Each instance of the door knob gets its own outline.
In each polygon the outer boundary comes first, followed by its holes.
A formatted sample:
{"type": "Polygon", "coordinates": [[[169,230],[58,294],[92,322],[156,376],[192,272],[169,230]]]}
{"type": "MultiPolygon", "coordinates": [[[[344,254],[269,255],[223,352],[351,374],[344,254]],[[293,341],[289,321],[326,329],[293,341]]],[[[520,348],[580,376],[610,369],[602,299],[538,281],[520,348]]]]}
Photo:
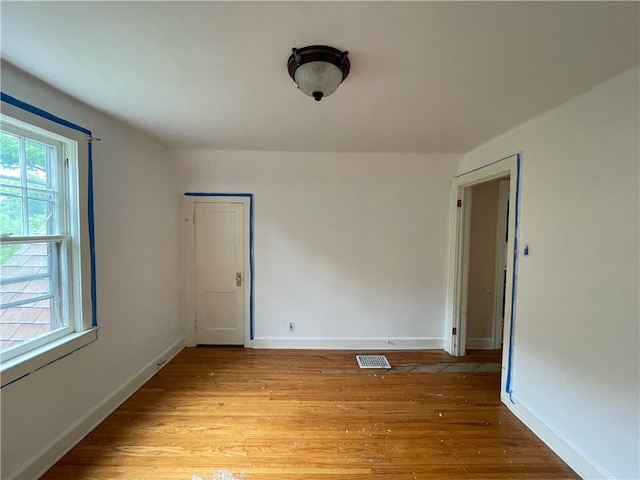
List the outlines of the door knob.
{"type": "Polygon", "coordinates": [[[237,272],[236,275],[236,285],[239,286],[237,287],[242,286],[242,274],[241,272],[237,272]]]}

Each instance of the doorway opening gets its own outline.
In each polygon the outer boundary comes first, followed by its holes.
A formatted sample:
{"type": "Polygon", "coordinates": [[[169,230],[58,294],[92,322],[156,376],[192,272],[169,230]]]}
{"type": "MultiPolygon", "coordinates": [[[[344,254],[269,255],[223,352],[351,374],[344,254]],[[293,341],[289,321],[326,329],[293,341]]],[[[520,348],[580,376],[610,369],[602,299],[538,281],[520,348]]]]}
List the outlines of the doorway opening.
{"type": "Polygon", "coordinates": [[[508,227],[507,221],[509,201],[509,176],[491,180],[468,187],[466,204],[469,221],[465,223],[463,228],[468,229],[468,242],[463,243],[463,257],[468,259],[468,267],[463,269],[463,275],[466,275],[466,299],[463,299],[463,314],[466,319],[466,328],[461,328],[465,337],[460,339],[461,346],[460,353],[463,353],[463,348],[477,350],[501,350],[504,321],[504,305],[506,282],[508,227]]]}
{"type": "Polygon", "coordinates": [[[518,154],[455,177],[452,184],[451,197],[451,231],[450,260],[447,303],[447,319],[445,329],[445,350],[453,356],[465,356],[467,349],[502,350],[501,396],[511,393],[512,357],[512,339],[514,323],[514,308],[517,253],[517,228],[520,158],[518,154]]]}

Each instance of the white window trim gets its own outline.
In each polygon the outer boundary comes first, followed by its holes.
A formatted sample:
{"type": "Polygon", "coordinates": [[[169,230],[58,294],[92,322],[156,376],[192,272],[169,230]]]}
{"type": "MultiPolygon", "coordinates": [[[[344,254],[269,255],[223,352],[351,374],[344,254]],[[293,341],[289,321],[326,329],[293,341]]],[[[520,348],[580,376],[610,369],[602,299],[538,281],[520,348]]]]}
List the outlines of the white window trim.
{"type": "MultiPolygon", "coordinates": [[[[2,238],[2,243],[11,244],[55,243],[59,244],[60,261],[59,265],[62,282],[66,286],[65,293],[61,298],[62,306],[61,312],[67,321],[65,326],[16,346],[9,351],[3,351],[1,357],[3,362],[22,355],[73,333],[85,330],[74,313],[81,303],[74,281],[74,260],[81,253],[73,241],[74,236],[78,236],[80,231],[78,224],[77,215],[70,215],[70,211],[78,211],[77,194],[77,142],[10,117],[0,113],[0,119],[3,132],[46,145],[55,149],[56,155],[54,171],[50,172],[56,179],[56,186],[52,193],[55,197],[55,223],[58,233],[54,235],[11,234],[2,238]]],[[[19,190],[29,190],[26,184],[19,190]]]]}
{"type": "Polygon", "coordinates": [[[74,275],[71,288],[79,294],[78,310],[71,313],[70,323],[75,325],[75,332],[0,363],[0,386],[4,387],[68,355],[98,339],[98,328],[95,318],[95,308],[93,304],[95,292],[95,273],[92,269],[93,246],[90,242],[91,201],[89,194],[91,188],[89,174],[89,150],[86,146],[91,137],[91,132],[13,98],[2,94],[2,113],[11,119],[11,124],[34,131],[40,129],[48,135],[53,134],[76,142],[77,174],[77,189],[69,196],[70,208],[80,213],[76,228],[71,221],[72,227],[79,229],[69,233],[75,234],[79,244],[72,248],[79,248],[79,255],[75,255],[75,263],[72,268],[80,274],[74,275]]]}

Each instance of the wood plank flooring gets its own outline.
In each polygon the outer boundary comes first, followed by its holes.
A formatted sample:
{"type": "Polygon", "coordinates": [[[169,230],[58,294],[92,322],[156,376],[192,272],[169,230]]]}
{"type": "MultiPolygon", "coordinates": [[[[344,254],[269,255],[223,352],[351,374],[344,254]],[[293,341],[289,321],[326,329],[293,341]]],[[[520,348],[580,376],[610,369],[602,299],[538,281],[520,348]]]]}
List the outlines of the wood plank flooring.
{"type": "MultiPolygon", "coordinates": [[[[499,402],[500,374],[489,372],[431,373],[358,369],[354,354],[367,352],[266,350],[203,347],[185,349],[43,476],[44,480],[104,479],[149,480],[162,479],[191,480],[194,474],[208,480],[221,469],[250,480],[480,479],[503,478],[571,479],[579,477],[526,428],[499,402]]],[[[392,366],[422,365],[443,362],[499,362],[499,352],[476,352],[462,358],[454,358],[441,351],[384,352],[392,366]]]]}

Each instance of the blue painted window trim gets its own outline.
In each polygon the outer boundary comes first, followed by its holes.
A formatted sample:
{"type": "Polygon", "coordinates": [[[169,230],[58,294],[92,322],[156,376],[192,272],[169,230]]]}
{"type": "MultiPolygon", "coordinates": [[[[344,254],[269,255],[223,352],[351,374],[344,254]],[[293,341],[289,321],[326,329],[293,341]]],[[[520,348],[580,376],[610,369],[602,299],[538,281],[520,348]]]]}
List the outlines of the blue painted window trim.
{"type": "MultiPolygon", "coordinates": [[[[92,320],[92,327],[97,327],[97,293],[95,269],[95,239],[93,190],[92,143],[88,140],[88,154],[87,203],[89,247],[90,267],[91,300],[92,320]]],[[[44,110],[22,101],[3,92],[0,92],[0,101],[7,103],[52,122],[83,133],[91,137],[92,133],[90,130],[56,116],[44,110]]]]}
{"type": "Polygon", "coordinates": [[[254,255],[253,208],[253,193],[214,193],[192,192],[186,192],[184,196],[201,197],[244,197],[249,199],[249,259],[250,281],[249,314],[249,320],[250,340],[254,340],[254,255]]]}

